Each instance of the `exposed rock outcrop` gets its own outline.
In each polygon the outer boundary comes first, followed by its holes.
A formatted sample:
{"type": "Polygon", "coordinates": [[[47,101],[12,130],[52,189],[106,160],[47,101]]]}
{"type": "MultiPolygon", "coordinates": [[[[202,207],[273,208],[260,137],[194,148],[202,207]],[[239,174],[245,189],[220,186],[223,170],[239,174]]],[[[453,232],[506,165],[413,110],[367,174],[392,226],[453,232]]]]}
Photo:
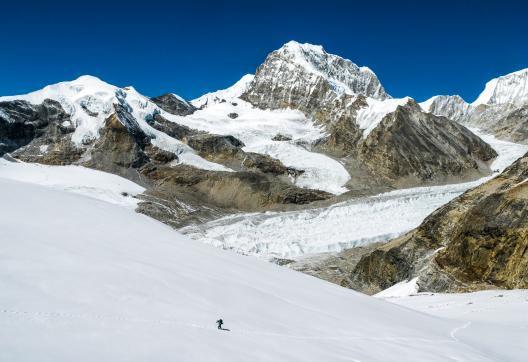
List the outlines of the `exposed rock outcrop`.
{"type": "Polygon", "coordinates": [[[0,155],[9,152],[13,152],[13,156],[27,162],[37,162],[56,165],[69,164],[76,161],[81,157],[82,151],[76,148],[72,143],[69,136],[74,130],[70,117],[64,111],[59,103],[46,98],[42,104],[34,105],[22,100],[0,102],[0,155]]]}
{"type": "Polygon", "coordinates": [[[290,108],[297,109],[323,123],[329,123],[333,121],[337,113],[335,109],[345,108],[347,101],[347,95],[362,95],[382,100],[390,97],[385,91],[374,73],[366,67],[359,67],[349,60],[327,53],[322,47],[294,42],[289,42],[279,49],[269,54],[263,64],[259,66],[255,76],[241,98],[261,108],[268,109],[275,109],[290,108]]]}
{"type": "Polygon", "coordinates": [[[279,204],[304,204],[329,198],[331,194],[316,190],[302,189],[283,182],[278,182],[272,177],[266,176],[261,173],[249,172],[220,172],[201,170],[186,165],[170,166],[165,165],[157,167],[146,167],[141,170],[142,174],[157,183],[156,189],[172,190],[169,193],[178,193],[178,189],[185,193],[201,200],[203,204],[208,204],[227,209],[237,209],[247,211],[253,211],[262,210],[268,207],[279,204]]]}
{"type": "Polygon", "coordinates": [[[186,101],[182,98],[172,93],[168,93],[157,97],[151,98],[152,101],[162,109],[167,112],[176,115],[182,116],[186,116],[192,114],[198,109],[190,103],[186,101]]]}
{"type": "Polygon", "coordinates": [[[282,162],[267,155],[250,152],[246,152],[242,150],[244,146],[243,142],[232,136],[217,135],[205,133],[199,133],[183,139],[188,145],[198,152],[199,155],[210,161],[222,164],[236,171],[246,171],[253,170],[277,176],[281,175],[297,177],[305,171],[285,166],[282,162]]]}

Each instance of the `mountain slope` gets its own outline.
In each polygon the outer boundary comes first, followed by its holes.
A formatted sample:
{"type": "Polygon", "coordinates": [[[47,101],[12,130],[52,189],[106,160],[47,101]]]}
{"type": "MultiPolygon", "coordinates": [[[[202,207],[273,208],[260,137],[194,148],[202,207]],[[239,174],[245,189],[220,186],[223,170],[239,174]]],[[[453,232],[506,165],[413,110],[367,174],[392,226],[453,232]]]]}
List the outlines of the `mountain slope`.
{"type": "Polygon", "coordinates": [[[83,361],[104,360],[121,361],[208,360],[212,361],[283,360],[347,360],[384,361],[397,354],[409,361],[442,361],[454,358],[467,361],[491,360],[478,351],[484,347],[473,341],[470,346],[452,336],[461,323],[433,317],[383,302],[277,266],[250,259],[193,242],[160,223],[121,207],[85,197],[0,178],[0,197],[7,206],[1,209],[2,248],[0,270],[2,290],[0,297],[0,359],[23,361],[83,361]],[[213,322],[221,317],[230,331],[218,331],[213,322]]]}

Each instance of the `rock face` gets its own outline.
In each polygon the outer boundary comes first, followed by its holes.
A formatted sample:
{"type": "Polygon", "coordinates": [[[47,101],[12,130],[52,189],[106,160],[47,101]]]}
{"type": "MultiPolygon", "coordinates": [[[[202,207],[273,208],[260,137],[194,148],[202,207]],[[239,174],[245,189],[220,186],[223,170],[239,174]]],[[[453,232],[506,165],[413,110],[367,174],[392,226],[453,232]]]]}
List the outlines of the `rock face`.
{"type": "Polygon", "coordinates": [[[363,256],[352,272],[350,279],[353,288],[372,294],[387,288],[398,282],[417,277],[419,291],[446,292],[470,291],[491,288],[528,288],[528,155],[525,155],[497,177],[478,187],[467,192],[433,213],[415,230],[378,248],[363,256]]]}
{"type": "Polygon", "coordinates": [[[438,115],[443,116],[448,118],[459,122],[463,122],[467,116],[472,106],[466,102],[463,98],[457,95],[450,96],[444,95],[439,95],[441,96],[436,96],[420,104],[423,109],[428,112],[438,115]]]}
{"type": "Polygon", "coordinates": [[[182,116],[186,116],[191,114],[195,112],[196,108],[190,103],[186,101],[182,98],[172,93],[168,93],[157,97],[151,98],[152,101],[162,109],[167,112],[175,115],[182,116]]]}
{"type": "MultiPolygon", "coordinates": [[[[144,133],[130,113],[120,106],[116,106],[115,112],[106,119],[105,125],[100,132],[100,136],[91,151],[90,159],[84,164],[90,167],[101,170],[121,175],[125,177],[134,179],[138,182],[138,178],[133,176],[138,172],[136,170],[148,163],[150,159],[146,151],[149,150],[153,153],[153,147],[149,137],[144,133]]],[[[177,159],[177,155],[171,154],[167,160],[172,160],[177,159]]]]}

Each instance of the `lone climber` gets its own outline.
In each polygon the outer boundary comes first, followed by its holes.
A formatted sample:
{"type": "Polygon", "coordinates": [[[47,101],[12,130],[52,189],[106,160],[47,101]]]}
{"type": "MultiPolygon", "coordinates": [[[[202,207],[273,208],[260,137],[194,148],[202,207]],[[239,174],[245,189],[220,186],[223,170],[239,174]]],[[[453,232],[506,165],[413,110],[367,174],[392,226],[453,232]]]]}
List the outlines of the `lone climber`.
{"type": "Polygon", "coordinates": [[[218,329],[223,329],[222,327],[223,323],[224,323],[222,319],[220,319],[216,321],[217,325],[218,325],[218,329]]]}

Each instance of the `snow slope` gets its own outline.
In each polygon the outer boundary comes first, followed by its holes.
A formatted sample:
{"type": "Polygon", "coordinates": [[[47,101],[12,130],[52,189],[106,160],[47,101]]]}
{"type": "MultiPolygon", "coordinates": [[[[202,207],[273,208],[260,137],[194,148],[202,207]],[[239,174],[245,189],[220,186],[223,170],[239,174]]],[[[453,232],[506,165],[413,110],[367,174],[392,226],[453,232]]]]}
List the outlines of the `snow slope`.
{"type": "Polygon", "coordinates": [[[450,333],[452,337],[470,344],[482,344],[485,352],[488,357],[496,361],[524,361],[528,353],[528,346],[525,341],[528,334],[528,290],[491,290],[471,293],[457,294],[440,294],[420,293],[412,295],[384,298],[391,302],[435,316],[459,322],[461,326],[450,333]],[[496,349],[500,345],[500,350],[496,349]]]}
{"type": "Polygon", "coordinates": [[[363,108],[358,111],[356,121],[359,127],[363,132],[363,139],[365,139],[381,122],[386,115],[395,111],[396,111],[397,107],[405,105],[413,99],[409,97],[406,97],[401,99],[393,99],[391,98],[383,100],[379,100],[372,98],[366,98],[368,106],[363,108]]]}
{"type": "Polygon", "coordinates": [[[118,88],[92,76],[84,75],[75,80],[50,85],[40,90],[24,95],[0,97],[0,101],[25,100],[33,104],[40,104],[46,99],[51,99],[59,102],[63,108],[70,116],[75,130],[72,136],[72,142],[78,146],[99,137],[99,131],[104,125],[105,120],[114,110],[114,104],[120,104],[132,114],[141,128],[151,139],[152,144],[164,150],[175,153],[178,157],[180,162],[204,169],[224,171],[230,171],[226,167],[206,160],[198,156],[190,147],[178,140],[152,127],[146,122],[146,118],[157,112],[165,113],[146,97],[137,92],[133,87],[118,88]]]}
{"type": "Polygon", "coordinates": [[[76,193],[97,199],[131,208],[133,210],[136,208],[138,201],[134,196],[143,192],[144,188],[124,178],[111,174],[79,166],[51,166],[32,163],[16,162],[10,162],[0,157],[0,179],[14,180],[34,184],[45,186],[53,189],[76,193]]]}
{"type": "Polygon", "coordinates": [[[499,77],[487,82],[484,90],[472,104],[472,106],[477,106],[481,104],[501,104],[510,103],[518,105],[522,104],[528,101],[528,68],[499,77]]]}
{"type": "Polygon", "coordinates": [[[455,334],[464,324],[430,316],[363,295],[281,267],[193,242],[161,223],[122,207],[88,197],[11,180],[0,179],[0,231],[0,361],[30,361],[213,361],[385,361],[395,356],[406,361],[491,361],[481,350],[492,348],[473,340],[466,343],[455,334]],[[230,331],[218,331],[213,323],[221,317],[230,331]]]}
{"type": "MultiPolygon", "coordinates": [[[[432,211],[445,204],[465,191],[486,181],[491,177],[486,177],[477,181],[450,185],[404,189],[357,200],[352,200],[322,208],[288,212],[272,212],[232,215],[200,225],[187,227],[181,230],[191,238],[226,249],[233,249],[245,254],[256,255],[264,258],[277,257],[295,258],[305,254],[340,251],[354,246],[392,239],[418,226],[432,211]]],[[[495,148],[499,155],[492,165],[492,169],[501,171],[528,151],[528,146],[498,140],[492,136],[480,134],[481,138],[495,148]]]]}

